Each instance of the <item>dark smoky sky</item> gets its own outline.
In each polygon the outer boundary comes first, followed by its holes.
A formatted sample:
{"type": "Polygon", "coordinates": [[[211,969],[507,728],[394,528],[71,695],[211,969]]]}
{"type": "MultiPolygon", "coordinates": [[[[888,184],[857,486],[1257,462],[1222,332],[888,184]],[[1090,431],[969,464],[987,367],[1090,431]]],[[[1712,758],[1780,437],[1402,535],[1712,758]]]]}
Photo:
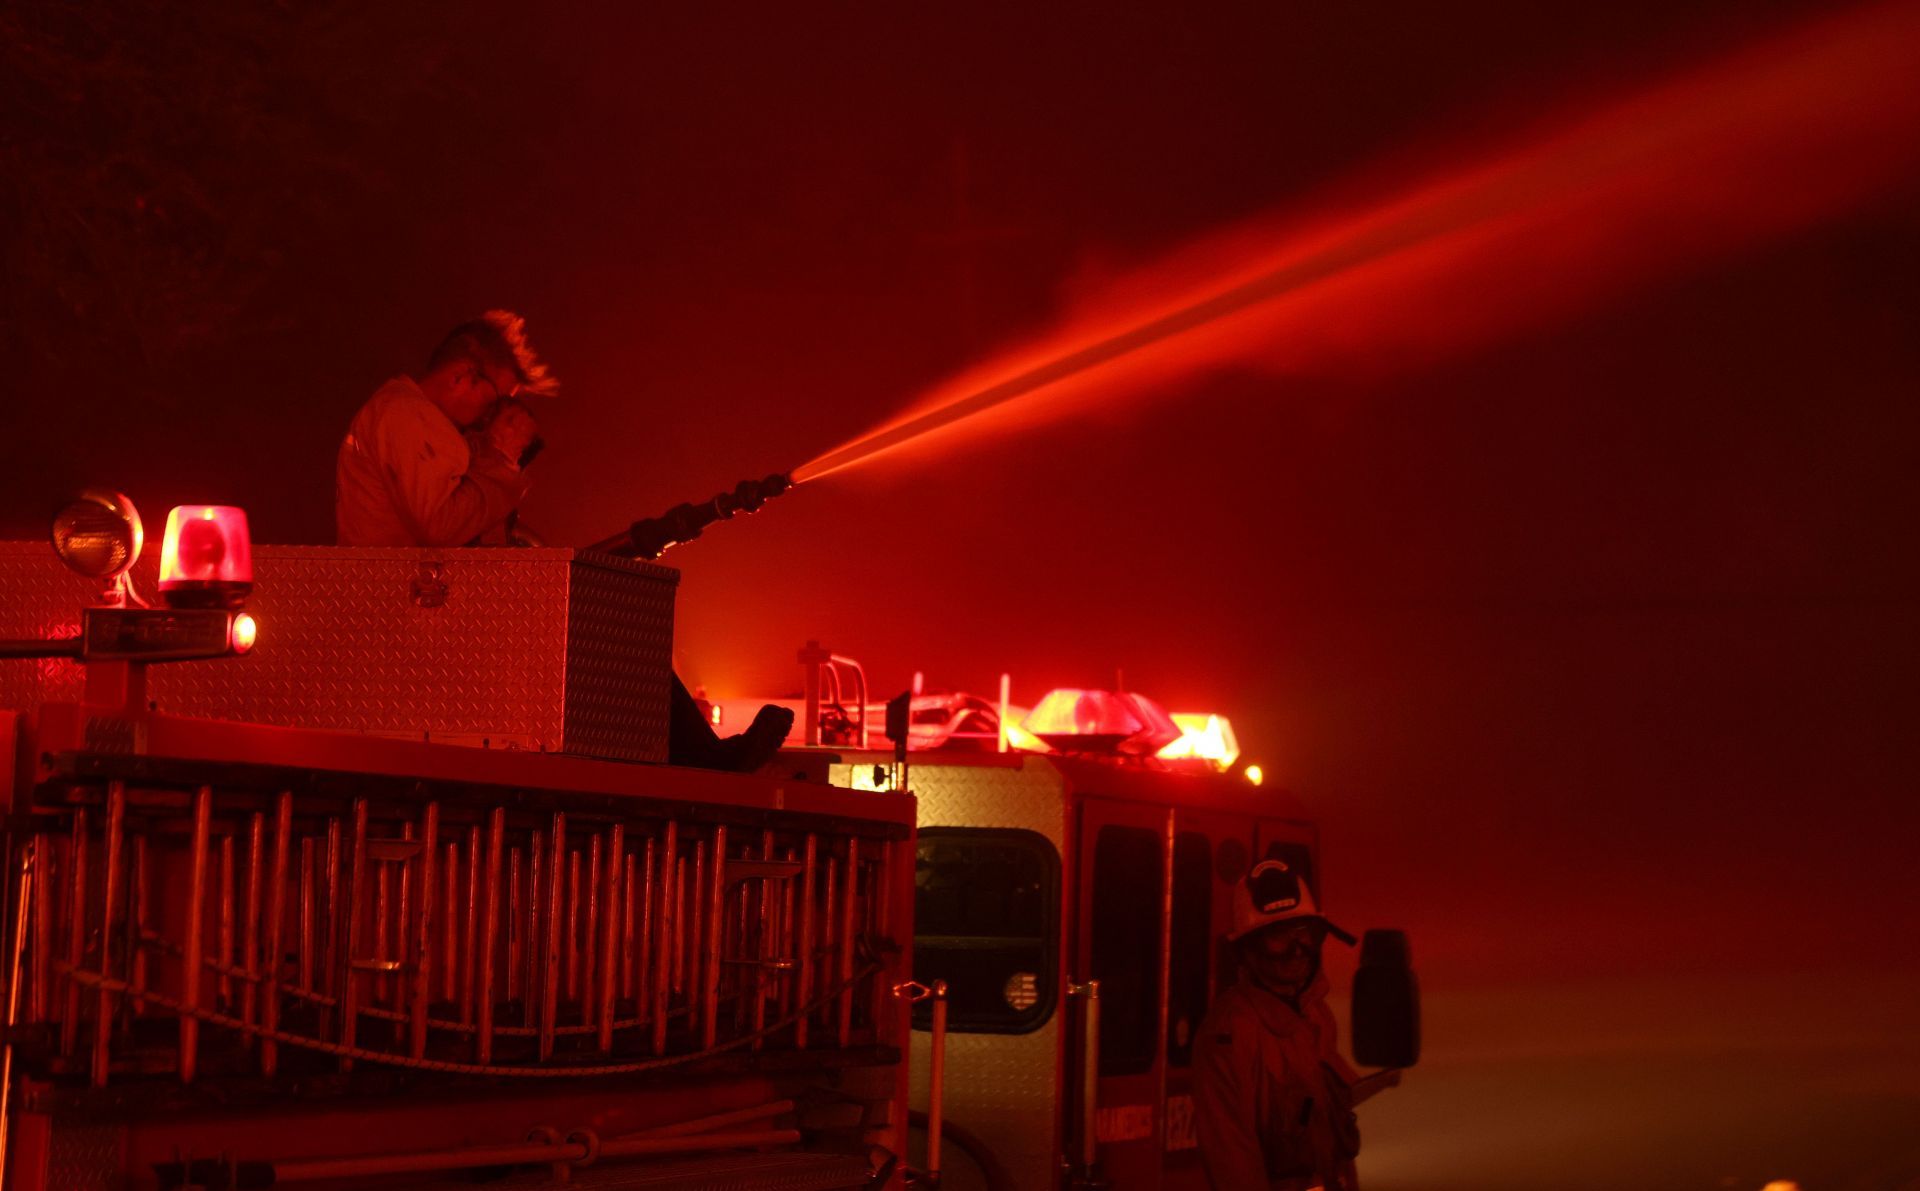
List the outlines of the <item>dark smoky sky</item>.
{"type": "MultiPolygon", "coordinates": [[[[1235,220],[1392,188],[1527,131],[1570,102],[1631,88],[1820,11],[1795,3],[1113,6],[977,7],[372,5],[121,10],[28,1],[0,13],[0,216],[6,231],[0,530],[36,537],[54,500],[84,482],[124,488],[154,517],[185,499],[244,504],[264,542],[329,541],[333,450],[358,403],[456,322],[492,305],[517,308],[563,381],[525,517],[555,543],[590,542],[641,516],[804,461],[880,423],[941,378],[1046,325],[1063,298],[1235,220]]],[[[882,690],[928,681],[985,692],[1009,669],[1018,699],[1114,676],[1172,706],[1230,713],[1249,752],[1322,816],[1330,899],[1357,925],[1408,925],[1437,1006],[1499,988],[1792,980],[1843,995],[1868,977],[1920,995],[1920,910],[1910,856],[1919,831],[1920,542],[1920,188],[1909,178],[1841,216],[1641,286],[1593,311],[1392,376],[1217,372],[1166,385],[1151,399],[831,477],[681,549],[680,670],[720,694],[795,687],[794,649],[810,636],[862,659],[882,690]]],[[[1660,1022],[1736,1047],[1720,993],[1672,993],[1660,1022]]],[[[1429,1020],[1437,1055],[1473,1029],[1470,1015],[1429,1020]]],[[[1873,1103],[1920,1100],[1910,1079],[1873,1103]]]]}

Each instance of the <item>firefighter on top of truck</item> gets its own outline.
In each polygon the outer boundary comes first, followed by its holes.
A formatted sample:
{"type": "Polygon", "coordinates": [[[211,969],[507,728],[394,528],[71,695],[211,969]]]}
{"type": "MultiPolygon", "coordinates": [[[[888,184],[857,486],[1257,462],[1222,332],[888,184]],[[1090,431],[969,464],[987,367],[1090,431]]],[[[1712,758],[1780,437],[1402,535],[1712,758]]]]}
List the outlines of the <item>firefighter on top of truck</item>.
{"type": "Polygon", "coordinates": [[[1195,1120],[1203,1165],[1215,1191],[1303,1191],[1320,1186],[1329,1191],[1355,1191],[1354,1161],[1360,1143],[1353,1106],[1399,1080],[1397,1070],[1362,1078],[1338,1054],[1335,1022],[1326,1004],[1328,982],[1321,968],[1321,947],[1328,933],[1351,945],[1353,938],[1318,913],[1311,889],[1285,862],[1273,858],[1256,865],[1236,889],[1231,934],[1242,978],[1220,994],[1200,1025],[1194,1053],[1195,1120]]]}
{"type": "Polygon", "coordinates": [[[396,376],[381,386],[357,413],[339,450],[336,469],[336,529],[340,546],[461,546],[504,524],[527,493],[529,481],[520,463],[537,435],[534,421],[519,396],[556,396],[559,384],[526,340],[523,318],[497,309],[454,329],[433,352],[422,377],[396,376]],[[485,431],[469,437],[464,433],[485,421],[485,431]]]}
{"type": "MultiPolygon", "coordinates": [[[[336,472],[336,536],[340,546],[459,546],[506,539],[505,527],[529,488],[524,466],[538,447],[537,426],[519,397],[557,395],[558,381],[529,345],[521,316],[496,309],[453,329],[434,351],[420,380],[403,375],[387,381],[357,413],[339,450],[336,472]]],[[[763,707],[745,732],[722,740],[677,677],[670,686],[669,761],[674,764],[736,772],[754,772],[772,759],[792,727],[793,712],[776,706],[763,707]]]]}

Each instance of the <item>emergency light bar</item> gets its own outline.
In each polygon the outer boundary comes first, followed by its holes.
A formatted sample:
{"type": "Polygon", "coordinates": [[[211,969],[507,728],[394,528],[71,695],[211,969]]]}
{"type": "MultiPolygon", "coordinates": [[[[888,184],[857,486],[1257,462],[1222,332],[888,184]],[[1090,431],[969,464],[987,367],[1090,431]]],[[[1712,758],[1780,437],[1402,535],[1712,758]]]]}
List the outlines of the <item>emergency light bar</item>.
{"type": "Polygon", "coordinates": [[[1027,716],[1022,727],[1055,750],[1065,752],[1103,752],[1152,755],[1181,738],[1181,730],[1159,704],[1137,693],[1063,688],[1048,692],[1027,716]]]}

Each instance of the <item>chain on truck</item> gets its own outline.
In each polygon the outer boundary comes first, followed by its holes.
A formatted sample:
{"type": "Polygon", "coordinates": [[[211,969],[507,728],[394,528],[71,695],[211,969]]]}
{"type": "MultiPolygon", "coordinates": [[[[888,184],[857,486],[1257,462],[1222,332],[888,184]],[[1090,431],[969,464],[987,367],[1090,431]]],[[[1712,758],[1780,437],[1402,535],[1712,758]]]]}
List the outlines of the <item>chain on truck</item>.
{"type": "MultiPolygon", "coordinates": [[[[1283,856],[1318,880],[1313,824],[1289,797],[1219,771],[1221,723],[1199,725],[1197,745],[1139,697],[1074,691],[1016,721],[1006,700],[915,694],[870,709],[858,667],[814,647],[801,652],[807,692],[792,745],[756,776],[665,765],[675,571],[647,559],[780,487],[673,511],[590,550],[251,547],[240,510],[206,505],[173,510],[156,566],[130,501],[96,490],[63,510],[45,543],[0,543],[0,791],[7,804],[0,1177],[7,1188],[546,1185],[737,1188],[1199,1186],[1186,1073],[1193,1027],[1229,973],[1226,892],[1254,856],[1283,856]]],[[[1418,1049],[1403,939],[1372,931],[1355,992],[1357,1058],[1404,1066],[1418,1049]]]]}

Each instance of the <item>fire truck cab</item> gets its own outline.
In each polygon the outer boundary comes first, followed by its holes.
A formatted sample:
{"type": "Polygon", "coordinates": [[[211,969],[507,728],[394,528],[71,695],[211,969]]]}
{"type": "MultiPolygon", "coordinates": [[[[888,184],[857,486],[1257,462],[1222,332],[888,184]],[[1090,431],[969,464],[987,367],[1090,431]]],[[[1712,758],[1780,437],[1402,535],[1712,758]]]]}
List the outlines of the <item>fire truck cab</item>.
{"type": "MultiPolygon", "coordinates": [[[[1055,691],[1031,711],[1010,706],[1004,677],[1000,703],[954,693],[905,695],[891,707],[893,722],[860,702],[866,684],[857,664],[809,644],[799,658],[810,669],[795,742],[831,750],[834,784],[866,789],[911,788],[918,802],[914,873],[914,982],[933,994],[915,1005],[911,1073],[917,1135],[909,1157],[951,1189],[1097,1187],[1126,1191],[1207,1187],[1193,1119],[1192,1066],[1194,1036],[1216,993],[1235,979],[1235,953],[1227,941],[1236,886],[1260,860],[1281,859],[1321,898],[1318,830],[1300,801],[1237,764],[1231,726],[1218,716],[1169,716],[1150,700],[1115,692],[1055,691]],[[963,714],[976,731],[948,730],[963,714]]],[[[1399,932],[1371,931],[1365,949],[1378,960],[1356,980],[1354,1055],[1366,1066],[1409,1066],[1418,1056],[1417,998],[1399,932]]]]}

